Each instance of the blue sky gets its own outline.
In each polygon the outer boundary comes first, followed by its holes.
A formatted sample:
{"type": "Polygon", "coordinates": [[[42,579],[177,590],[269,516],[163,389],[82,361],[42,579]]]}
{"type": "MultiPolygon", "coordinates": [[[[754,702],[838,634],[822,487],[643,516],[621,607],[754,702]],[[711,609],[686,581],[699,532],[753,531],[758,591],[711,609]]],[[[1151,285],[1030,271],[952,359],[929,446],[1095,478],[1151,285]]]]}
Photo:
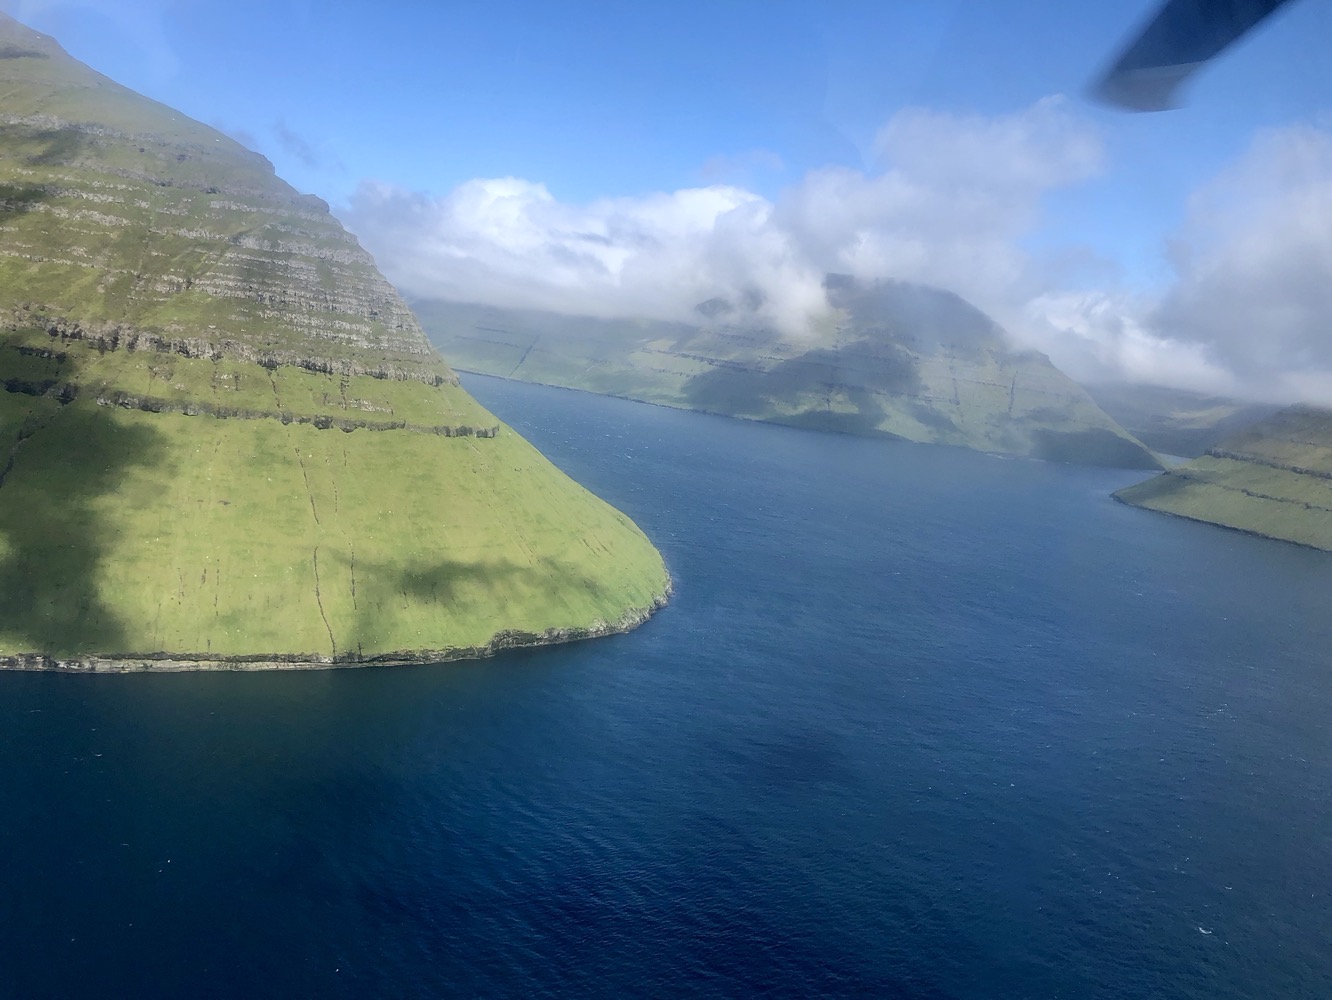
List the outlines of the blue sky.
{"type": "MultiPolygon", "coordinates": [[[[524,248],[553,241],[545,226],[580,226],[608,245],[624,235],[676,245],[675,257],[640,261],[677,276],[680,302],[706,285],[695,273],[724,253],[715,244],[722,214],[751,239],[827,244],[815,263],[844,261],[867,274],[950,282],[1065,366],[1220,387],[1252,361],[1235,350],[1240,331],[1212,337],[1181,304],[1203,279],[1224,284],[1225,273],[1192,274],[1179,261],[1214,257],[1222,271],[1250,266],[1225,255],[1256,223],[1240,212],[1228,233],[1209,233],[1196,208],[1238,171],[1290,187],[1289,164],[1301,163],[1317,211],[1332,85],[1326,46],[1332,37],[1332,3],[1297,0],[1192,81],[1183,109],[1152,115],[1124,114],[1086,101],[1085,87],[1156,5],[1138,0],[1079,5],[1043,0],[1000,2],[578,2],[391,3],[231,0],[0,0],[0,7],[59,40],[69,52],[122,83],[240,137],[267,155],[288,182],[328,199],[409,294],[465,295],[471,281],[480,298],[577,310],[673,312],[672,299],[628,294],[632,238],[612,252],[563,245],[560,260],[588,259],[590,271],[570,264],[545,297],[526,303],[524,266],[550,270],[551,261],[524,248]],[[866,231],[830,233],[810,213],[838,214],[826,199],[849,184],[896,250],[862,253],[866,231]],[[990,155],[965,139],[982,135],[998,149],[993,176],[979,182],[978,232],[970,243],[962,209],[990,155]],[[972,160],[945,190],[931,180],[955,171],[918,149],[951,150],[972,160]],[[1134,373],[1124,323],[1159,363],[1134,373]],[[706,216],[708,252],[683,249],[699,229],[698,211],[706,216]],[[910,206],[938,203],[944,216],[937,226],[910,206]],[[498,204],[521,214],[521,233],[494,213],[498,204]],[[721,187],[732,193],[710,199],[671,196],[721,187]],[[476,181],[515,178],[528,186],[495,189],[476,181]],[[1031,162],[1057,164],[1033,180],[1031,162]]],[[[1317,298],[1281,344],[1309,347],[1317,298]]],[[[790,285],[785,264],[733,280],[790,285]]],[[[1290,225],[1292,208],[1278,190],[1265,211],[1290,225]]],[[[785,244],[763,257],[768,263],[796,252],[785,244]]]]}

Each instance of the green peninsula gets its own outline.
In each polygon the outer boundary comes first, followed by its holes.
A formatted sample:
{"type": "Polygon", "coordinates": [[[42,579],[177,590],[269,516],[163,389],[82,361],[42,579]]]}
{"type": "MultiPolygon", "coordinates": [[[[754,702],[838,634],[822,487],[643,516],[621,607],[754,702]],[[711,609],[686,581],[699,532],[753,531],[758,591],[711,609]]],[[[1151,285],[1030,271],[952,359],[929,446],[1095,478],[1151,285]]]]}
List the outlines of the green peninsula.
{"type": "Polygon", "coordinates": [[[0,667],[101,670],[308,666],[441,660],[485,655],[497,649],[616,632],[638,624],[663,602],[671,585],[661,557],[632,521],[576,484],[466,394],[373,261],[316,198],[299,194],[274,176],[269,162],[220,133],[113,83],[68,56],[55,42],[0,14],[0,385],[0,667]]]}
{"type": "Polygon", "coordinates": [[[436,301],[415,302],[415,309],[433,342],[461,369],[754,420],[829,431],[896,438],[1070,462],[1149,469],[1162,467],[1154,454],[1102,411],[1087,393],[1037,352],[1012,350],[995,322],[957,296],[943,290],[897,282],[866,283],[830,274],[824,287],[836,318],[801,337],[784,336],[747,318],[744,310],[719,299],[700,304],[695,323],[600,319],[436,301]]]}
{"type": "Polygon", "coordinates": [[[1117,492],[1114,496],[1125,503],[1262,536],[1332,551],[1332,411],[1299,406],[1286,409],[1232,436],[1193,461],[1117,492]]]}

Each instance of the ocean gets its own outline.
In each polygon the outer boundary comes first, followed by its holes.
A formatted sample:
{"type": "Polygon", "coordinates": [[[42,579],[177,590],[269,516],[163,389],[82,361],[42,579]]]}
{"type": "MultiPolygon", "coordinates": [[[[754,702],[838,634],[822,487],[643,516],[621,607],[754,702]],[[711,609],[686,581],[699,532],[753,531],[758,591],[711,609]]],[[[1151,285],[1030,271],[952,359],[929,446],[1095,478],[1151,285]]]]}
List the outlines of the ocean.
{"type": "Polygon", "coordinates": [[[0,997],[600,997],[1205,998],[1332,997],[1332,556],[1118,505],[1108,495],[1142,474],[990,457],[967,451],[805,432],[470,376],[465,385],[571,475],[633,517],[663,551],[677,585],[672,604],[632,634],[461,664],[302,673],[86,676],[0,673],[0,997]]]}

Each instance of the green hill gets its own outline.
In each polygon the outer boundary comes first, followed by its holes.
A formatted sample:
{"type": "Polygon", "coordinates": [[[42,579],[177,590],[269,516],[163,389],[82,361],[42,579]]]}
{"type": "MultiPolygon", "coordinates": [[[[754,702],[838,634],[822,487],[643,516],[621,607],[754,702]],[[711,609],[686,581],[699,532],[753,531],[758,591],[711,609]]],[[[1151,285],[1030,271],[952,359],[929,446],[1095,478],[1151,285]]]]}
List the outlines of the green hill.
{"type": "Polygon", "coordinates": [[[1292,406],[1231,437],[1193,461],[1116,493],[1116,499],[1133,505],[1326,550],[1332,550],[1332,411],[1292,406]]]}
{"type": "Polygon", "coordinates": [[[632,522],[567,478],[466,394],[369,257],[316,198],[300,195],[275,177],[267,161],[215,131],[121,87],[67,56],[55,42],[0,14],[0,384],[0,665],[81,669],[177,668],[413,661],[481,655],[508,645],[562,640],[630,628],[663,601],[670,583],[660,556],[632,522]]]}
{"type": "Polygon", "coordinates": [[[433,342],[462,369],[744,418],[824,430],[961,446],[984,451],[1130,468],[1161,468],[1154,455],[1098,408],[1086,392],[1038,353],[1012,351],[991,319],[949,292],[897,282],[862,284],[844,276],[829,276],[825,287],[838,318],[803,338],[785,337],[745,319],[743,311],[720,299],[701,304],[695,324],[596,319],[435,301],[418,302],[414,306],[433,342]]]}

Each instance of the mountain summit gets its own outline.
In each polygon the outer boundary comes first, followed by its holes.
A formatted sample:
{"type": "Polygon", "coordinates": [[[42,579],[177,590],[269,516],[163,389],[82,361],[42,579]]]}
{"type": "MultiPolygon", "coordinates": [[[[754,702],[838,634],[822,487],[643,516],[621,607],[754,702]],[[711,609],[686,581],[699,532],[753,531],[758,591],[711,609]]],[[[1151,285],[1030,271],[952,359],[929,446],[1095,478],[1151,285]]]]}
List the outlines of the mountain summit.
{"type": "Polygon", "coordinates": [[[275,177],[270,163],[229,138],[92,72],[49,39],[0,14],[0,378],[0,663],[7,666],[130,669],[418,661],[480,655],[505,646],[562,640],[630,628],[663,601],[670,583],[659,554],[630,520],[571,481],[466,394],[373,261],[317,198],[301,195],[275,177]]]}

